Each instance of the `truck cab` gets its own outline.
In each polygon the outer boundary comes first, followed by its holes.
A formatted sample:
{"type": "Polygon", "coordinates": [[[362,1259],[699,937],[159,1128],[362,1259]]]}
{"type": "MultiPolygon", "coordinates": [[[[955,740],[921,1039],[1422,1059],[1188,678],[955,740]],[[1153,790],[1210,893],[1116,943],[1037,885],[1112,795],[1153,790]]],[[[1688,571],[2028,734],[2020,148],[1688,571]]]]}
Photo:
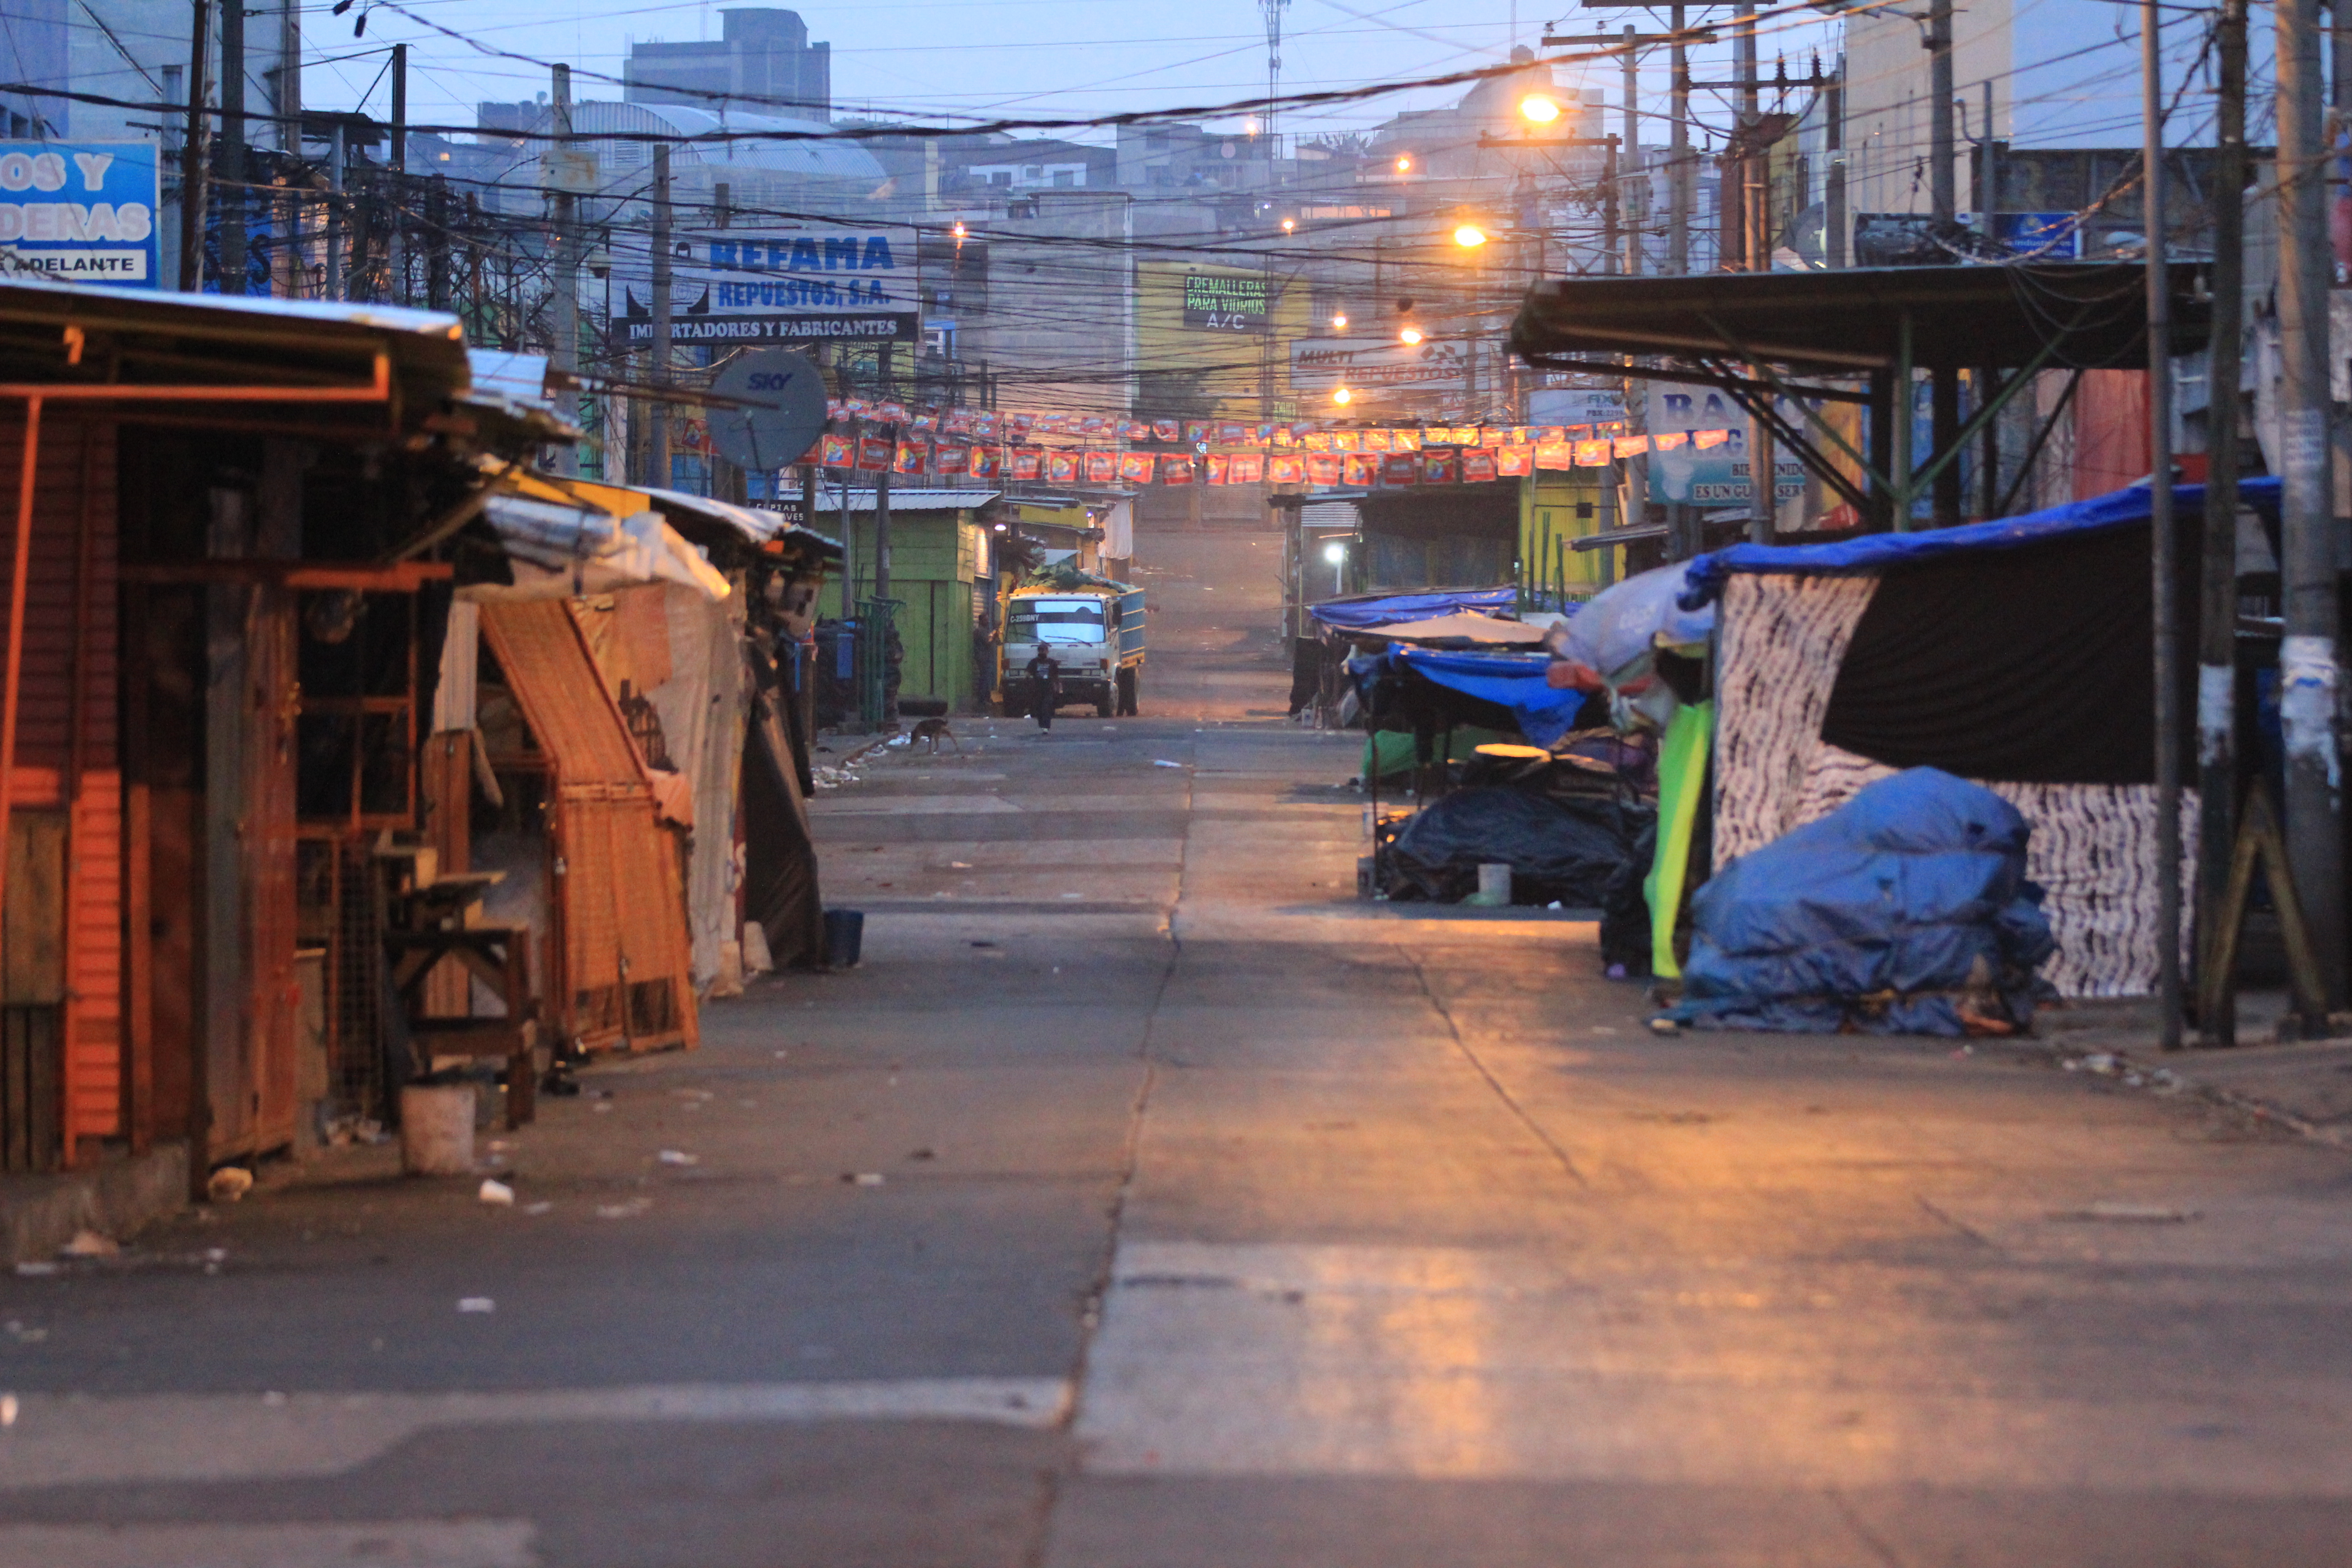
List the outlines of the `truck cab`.
{"type": "Polygon", "coordinates": [[[1061,703],[1093,701],[1100,717],[1138,713],[1137,677],[1145,657],[1144,591],[1107,581],[1076,587],[1026,586],[1014,590],[1007,603],[1003,649],[1005,710],[1010,717],[1027,713],[1034,696],[1025,670],[1041,647],[1048,648],[1060,669],[1061,703]]]}

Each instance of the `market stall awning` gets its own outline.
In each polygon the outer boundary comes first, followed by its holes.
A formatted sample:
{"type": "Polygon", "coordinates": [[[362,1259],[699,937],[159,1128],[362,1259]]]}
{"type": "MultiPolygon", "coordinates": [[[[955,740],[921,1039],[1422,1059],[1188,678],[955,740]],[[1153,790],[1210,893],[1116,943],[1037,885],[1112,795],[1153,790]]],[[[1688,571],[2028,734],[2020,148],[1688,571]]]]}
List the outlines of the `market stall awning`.
{"type": "Polygon", "coordinates": [[[695,589],[713,600],[724,600],[730,591],[729,582],[651,508],[628,504],[645,498],[606,487],[560,487],[525,476],[511,481],[522,493],[495,492],[485,504],[485,514],[507,554],[514,581],[511,586],[477,583],[463,590],[468,597],[496,602],[570,597],[663,581],[695,589]]]}
{"type": "Polygon", "coordinates": [[[1451,643],[1532,646],[1542,643],[1546,636],[1545,628],[1467,611],[1446,616],[1379,626],[1378,635],[1394,641],[1423,643],[1451,643]]]}
{"type": "MultiPolygon", "coordinates": [[[[1574,278],[1548,281],[1530,289],[1512,329],[1512,350],[1535,363],[1622,354],[1765,360],[1815,374],[1838,374],[1888,368],[1906,357],[1915,369],[2006,368],[2031,363],[2056,339],[2062,366],[2143,363],[2146,274],[2137,263],[2054,263],[1574,278]]],[[[2181,353],[2202,348],[2210,323],[2210,303],[2198,298],[2197,266],[2173,267],[2175,342],[2181,353]]]]}
{"type": "Polygon", "coordinates": [[[1344,630],[1367,629],[1465,611],[1496,611],[1516,608],[1519,593],[1515,586],[1483,588],[1442,588],[1402,594],[1360,595],[1337,598],[1308,606],[1309,616],[1326,625],[1344,630]]]}
{"type": "Polygon", "coordinates": [[[1580,690],[1550,688],[1546,674],[1552,661],[1548,654],[1444,650],[1402,646],[1369,658],[1350,661],[1351,672],[1374,674],[1381,666],[1403,678],[1409,694],[1418,690],[1436,698],[1439,709],[1446,709],[1446,694],[1466,700],[1455,713],[1444,715],[1455,722],[1488,723],[1494,710],[1502,710],[1529,740],[1538,745],[1549,746],[1570,729],[1587,694],[1580,690]]]}
{"type": "Polygon", "coordinates": [[[724,530],[744,543],[759,548],[788,548],[823,561],[837,563],[844,557],[839,542],[792,521],[781,513],[661,488],[645,487],[640,490],[671,524],[701,541],[712,528],[724,530]]]}

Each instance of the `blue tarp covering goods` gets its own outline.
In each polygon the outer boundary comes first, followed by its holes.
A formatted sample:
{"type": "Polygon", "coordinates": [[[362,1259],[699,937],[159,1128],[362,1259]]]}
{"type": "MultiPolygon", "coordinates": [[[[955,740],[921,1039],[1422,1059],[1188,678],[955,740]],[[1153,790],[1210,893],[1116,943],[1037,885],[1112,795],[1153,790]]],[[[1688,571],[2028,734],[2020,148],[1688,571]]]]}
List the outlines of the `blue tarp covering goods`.
{"type": "Polygon", "coordinates": [[[1519,592],[1513,586],[1475,589],[1433,589],[1399,595],[1354,596],[1309,605],[1309,616],[1326,626],[1343,630],[1366,630],[1465,611],[1509,612],[1516,610],[1519,592]]]}
{"type": "Polygon", "coordinates": [[[1586,697],[1583,692],[1549,687],[1545,674],[1552,659],[1549,654],[1507,654],[1438,650],[1400,646],[1381,655],[1349,661],[1351,670],[1360,674],[1377,669],[1383,660],[1389,669],[1418,677],[1442,689],[1506,710],[1532,744],[1549,746],[1571,729],[1586,697]]]}
{"type": "Polygon", "coordinates": [[[2038,889],[2024,878],[2028,826],[2019,811],[1989,790],[1931,768],[1916,768],[1868,785],[1836,810],[1736,860],[1696,893],[1683,1002],[1664,1016],[1705,1026],[1805,1032],[1916,1033],[1948,1036],[2019,1033],[2031,1024],[2035,969],[2054,949],[2038,889]]]}
{"type": "Polygon", "coordinates": [[[1412,816],[1395,837],[1391,857],[1398,874],[1391,897],[1455,902],[1475,889],[1483,862],[1511,866],[1513,903],[1601,907],[1612,879],[1633,857],[1636,843],[1655,817],[1648,806],[1597,796],[1558,800],[1515,787],[1460,788],[1412,816]]]}

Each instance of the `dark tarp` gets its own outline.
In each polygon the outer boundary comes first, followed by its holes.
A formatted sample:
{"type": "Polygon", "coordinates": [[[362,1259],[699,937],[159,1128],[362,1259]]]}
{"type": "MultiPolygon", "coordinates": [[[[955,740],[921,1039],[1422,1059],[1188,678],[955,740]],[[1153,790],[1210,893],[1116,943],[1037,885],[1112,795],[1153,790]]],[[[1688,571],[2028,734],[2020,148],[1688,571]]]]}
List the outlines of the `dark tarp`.
{"type": "Polygon", "coordinates": [[[1308,616],[1325,625],[1344,629],[1367,629],[1465,610],[1507,611],[1517,609],[1519,593],[1514,585],[1485,588],[1434,588],[1412,592],[1349,596],[1308,605],[1308,616]]]}
{"type": "Polygon", "coordinates": [[[743,752],[741,807],[746,856],[744,890],[746,918],[761,925],[773,963],[779,968],[818,966],[824,955],[823,913],[815,855],[806,804],[808,771],[804,752],[793,732],[796,707],[771,659],[748,642],[745,647],[756,690],[743,752]]]}
{"type": "Polygon", "coordinates": [[[1603,798],[1551,798],[1508,786],[1454,790],[1413,816],[1398,833],[1391,852],[1398,876],[1390,891],[1396,898],[1456,902],[1476,889],[1478,865],[1501,862],[1512,866],[1514,903],[1594,908],[1603,904],[1612,877],[1636,855],[1635,845],[1655,818],[1653,809],[1603,798]]]}
{"type": "MultiPolygon", "coordinates": [[[[2026,550],[1955,553],[1885,572],[1861,619],[1832,686],[1821,732],[1825,742],[1895,767],[1930,766],[1973,779],[2009,782],[2136,784],[2155,782],[2153,637],[2148,528],[2144,524],[2056,537],[2026,550]]],[[[2181,519],[2177,595],[2185,647],[2196,647],[2200,516],[2181,519]]],[[[2195,711],[2195,661],[2179,660],[2181,712],[2195,711]]]]}

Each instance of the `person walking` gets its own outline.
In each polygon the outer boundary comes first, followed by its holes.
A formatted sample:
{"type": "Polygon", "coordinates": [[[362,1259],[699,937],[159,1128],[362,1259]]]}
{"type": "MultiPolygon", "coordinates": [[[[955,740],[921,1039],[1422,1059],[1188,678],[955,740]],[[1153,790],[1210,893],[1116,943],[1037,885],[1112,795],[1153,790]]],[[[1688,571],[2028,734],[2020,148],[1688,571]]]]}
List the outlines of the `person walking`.
{"type": "Polygon", "coordinates": [[[1041,646],[1025,668],[1030,684],[1030,710],[1036,719],[1041,731],[1050,731],[1055,704],[1060,695],[1058,663],[1052,658],[1048,647],[1041,646]]]}

